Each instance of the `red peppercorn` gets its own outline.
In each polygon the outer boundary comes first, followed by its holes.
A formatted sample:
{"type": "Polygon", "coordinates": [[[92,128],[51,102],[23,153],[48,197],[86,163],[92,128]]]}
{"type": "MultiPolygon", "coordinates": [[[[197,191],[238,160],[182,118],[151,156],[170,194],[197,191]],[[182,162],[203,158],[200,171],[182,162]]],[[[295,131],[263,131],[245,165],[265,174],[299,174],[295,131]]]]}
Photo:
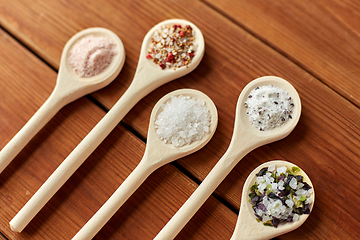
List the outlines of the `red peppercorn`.
{"type": "Polygon", "coordinates": [[[166,69],[164,68],[166,67],[164,63],[159,63],[159,65],[162,69],[166,69]]]}
{"type": "Polygon", "coordinates": [[[191,33],[192,29],[190,25],[187,25],[185,28],[187,33],[189,33],[187,34],[191,33]]]}
{"type": "Polygon", "coordinates": [[[170,60],[174,58],[173,54],[171,52],[169,53],[168,54],[168,59],[170,59],[170,60]]]}
{"type": "Polygon", "coordinates": [[[194,53],[190,53],[188,54],[190,58],[193,58],[194,57],[194,53]]]}
{"type": "Polygon", "coordinates": [[[146,57],[148,59],[152,59],[152,56],[149,54],[147,54],[146,57]]]}
{"type": "Polygon", "coordinates": [[[182,31],[180,31],[179,34],[182,38],[184,36],[184,32],[182,31]]]}
{"type": "Polygon", "coordinates": [[[179,24],[175,24],[173,27],[175,31],[177,28],[181,28],[181,25],[179,24]]]}

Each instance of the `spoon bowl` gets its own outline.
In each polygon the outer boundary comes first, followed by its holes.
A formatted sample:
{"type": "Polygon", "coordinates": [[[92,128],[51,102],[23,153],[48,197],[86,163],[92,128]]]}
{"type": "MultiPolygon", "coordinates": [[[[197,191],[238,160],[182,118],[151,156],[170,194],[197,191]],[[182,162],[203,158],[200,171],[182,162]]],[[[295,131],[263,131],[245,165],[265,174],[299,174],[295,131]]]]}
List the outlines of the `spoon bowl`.
{"type": "Polygon", "coordinates": [[[190,22],[186,20],[180,19],[170,19],[161,22],[157,24],[152,28],[148,32],[145,36],[142,44],[138,63],[134,79],[134,82],[136,82],[137,87],[141,87],[152,90],[170,81],[181,77],[187,74],[192,71],[198,66],[202,59],[205,51],[205,45],[204,38],[201,31],[197,26],[190,22]],[[162,69],[152,61],[146,58],[149,49],[152,42],[155,32],[159,30],[163,26],[172,26],[176,24],[181,24],[182,26],[189,25],[193,28],[194,32],[195,40],[197,46],[194,57],[192,59],[191,63],[185,67],[175,68],[177,69],[168,68],[162,69]]]}
{"type": "MultiPolygon", "coordinates": [[[[180,19],[171,19],[162,22],[156,25],[148,32],[144,38],[137,67],[133,81],[125,92],[121,97],[102,119],[78,145],[53,173],[11,221],[10,226],[13,231],[21,232],[25,227],[50,199],[71,176],[110,133],[137,102],[158,87],[168,82],[185,75],[195,69],[200,62],[204,54],[205,48],[204,39],[200,30],[192,23],[188,21],[180,19]],[[162,26],[171,26],[176,24],[189,25],[193,28],[195,35],[195,41],[197,44],[197,48],[191,62],[186,66],[174,69],[162,69],[150,60],[146,58],[147,53],[150,47],[151,39],[156,31],[162,26]]],[[[66,64],[67,68],[70,67],[66,64]]]]}
{"type": "Polygon", "coordinates": [[[94,27],[83,30],[75,34],[66,44],[62,53],[56,87],[61,88],[61,92],[71,98],[67,101],[72,101],[87,94],[98,90],[110,84],[119,74],[125,62],[125,50],[121,39],[113,32],[107,29],[99,27],[94,27]],[[111,40],[115,45],[115,53],[109,66],[101,72],[91,77],[81,77],[76,74],[69,62],[70,51],[72,48],[78,41],[87,36],[105,37],[111,40]]]}
{"type": "Polygon", "coordinates": [[[273,76],[265,76],[256,79],[251,82],[245,86],[240,95],[237,104],[236,121],[234,129],[234,135],[236,135],[232,137],[240,138],[241,136],[235,134],[239,133],[244,134],[243,130],[244,132],[245,130],[248,137],[259,145],[267,144],[284,138],[291,133],[297,124],[300,118],[301,112],[301,103],[300,98],[295,88],[287,81],[279,77],[273,76]],[[257,87],[266,86],[269,85],[276,86],[288,92],[288,93],[292,98],[294,105],[295,109],[292,115],[292,120],[280,127],[264,131],[260,131],[252,125],[246,113],[247,111],[245,105],[245,103],[251,91],[257,87]]]}
{"type": "Polygon", "coordinates": [[[212,137],[217,127],[218,117],[217,110],[211,99],[200,91],[189,89],[182,89],[170,93],[164,96],[154,107],[150,117],[146,149],[143,157],[139,164],[108,200],[74,237],[73,240],[78,239],[92,239],[96,234],[117,211],[123,204],[136,190],[146,179],[151,173],[160,167],[170,162],[183,157],[197,151],[206,145],[212,137]],[[170,100],[172,96],[189,96],[195,99],[200,99],[204,101],[211,114],[211,122],[209,132],[204,135],[202,139],[180,147],[176,147],[172,144],[164,142],[156,135],[155,122],[159,115],[163,110],[163,105],[170,100]]]}
{"type": "Polygon", "coordinates": [[[102,28],[90,28],[79,32],[72,37],[66,44],[63,50],[61,58],[59,71],[56,82],[55,88],[49,97],[45,102],[32,117],[23,127],[8,143],[0,152],[0,174],[5,168],[27,144],[60,109],[69,103],[85,95],[98,90],[106,86],[116,78],[123,66],[125,59],[125,51],[122,42],[118,36],[110,30],[102,28]],[[90,78],[82,78],[77,75],[69,64],[69,53],[73,45],[82,38],[89,35],[102,36],[109,38],[115,44],[117,53],[113,58],[111,64],[102,72],[90,78]]]}
{"type": "Polygon", "coordinates": [[[158,234],[154,239],[157,240],[167,240],[175,238],[175,237],[213,192],[242,158],[252,150],[263,145],[279,140],[287,136],[295,127],[299,120],[301,112],[301,105],[300,98],[294,87],[288,82],[282,78],[271,76],[265,76],[254,80],[245,87],[241,93],[237,102],[234,131],[229,147],[225,153],[199,186],[185,203],[158,234]],[[261,131],[251,124],[248,118],[245,103],[251,90],[257,87],[268,85],[272,85],[286,90],[293,99],[295,105],[292,120],[281,126],[271,130],[261,131]]]}
{"type": "Polygon", "coordinates": [[[217,110],[215,105],[209,97],[201,92],[196,90],[190,89],[181,89],[172,92],[166,95],[158,101],[156,105],[155,105],[151,114],[150,121],[147,138],[147,147],[145,151],[150,155],[148,156],[157,161],[153,161],[152,164],[157,168],[172,161],[183,157],[197,151],[206,145],[212,137],[215,132],[217,126],[218,120],[218,115],[217,110]],[[180,147],[176,147],[172,144],[167,144],[158,137],[156,133],[155,125],[155,121],[163,110],[162,106],[167,102],[170,101],[171,97],[180,96],[180,95],[189,96],[195,99],[199,99],[204,101],[211,114],[211,123],[209,133],[205,135],[202,139],[180,147]]]}
{"type": "MultiPolygon", "coordinates": [[[[262,168],[267,167],[274,164],[276,168],[284,166],[290,169],[296,165],[291,163],[287,161],[279,160],[267,162],[259,166],[251,172],[245,182],[242,193],[240,212],[238,218],[234,232],[231,238],[232,240],[249,239],[270,239],[294,230],[302,225],[305,221],[308,218],[309,214],[304,214],[300,215],[297,221],[281,224],[277,228],[273,227],[265,226],[260,222],[256,221],[255,215],[251,205],[248,200],[248,196],[250,187],[255,183],[256,179],[256,175],[262,168]]],[[[306,173],[300,169],[301,170],[295,174],[303,176],[303,181],[307,183],[314,189],[312,182],[306,173]]],[[[314,204],[315,198],[315,194],[314,190],[311,196],[312,200],[310,207],[310,212],[312,211],[314,204]]]]}

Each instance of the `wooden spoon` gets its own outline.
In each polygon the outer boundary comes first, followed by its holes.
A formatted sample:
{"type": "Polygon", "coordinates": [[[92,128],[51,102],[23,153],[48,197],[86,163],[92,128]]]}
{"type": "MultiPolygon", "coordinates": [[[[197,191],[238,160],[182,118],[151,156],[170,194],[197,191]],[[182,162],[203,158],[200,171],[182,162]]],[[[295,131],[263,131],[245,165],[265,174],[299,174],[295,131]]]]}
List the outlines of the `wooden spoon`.
{"type": "Polygon", "coordinates": [[[92,239],[96,234],[117,211],[123,204],[136,190],[145,180],[151,173],[160,167],[174,160],[181,158],[194,152],[206,145],[213,135],[217,126],[218,117],[216,108],[211,99],[201,92],[189,89],[182,89],[170,93],[160,99],[153,109],[150,119],[147,141],[147,144],[143,158],[139,164],[108,200],[84,226],[74,237],[73,240],[78,239],[92,239]],[[157,136],[155,126],[155,121],[160,113],[163,111],[162,105],[166,102],[170,100],[172,96],[180,96],[178,95],[190,96],[196,99],[200,99],[204,100],[211,114],[211,120],[210,131],[201,140],[193,142],[189,145],[185,145],[181,147],[175,147],[171,144],[167,144],[157,136]]]}
{"type": "MultiPolygon", "coordinates": [[[[298,220],[290,223],[280,224],[277,228],[265,226],[261,223],[257,222],[251,205],[248,200],[249,188],[255,183],[256,179],[256,175],[262,168],[267,167],[274,164],[276,168],[284,166],[290,169],[296,165],[286,161],[280,160],[273,161],[267,162],[261,165],[251,172],[246,181],[243,188],[240,211],[234,232],[230,240],[253,239],[270,239],[294,230],[302,225],[308,217],[310,215],[306,214],[300,215],[298,220]]],[[[314,189],[312,183],[306,173],[301,170],[295,174],[303,176],[303,181],[307,183],[314,189]]],[[[312,211],[314,204],[315,198],[315,194],[314,190],[311,196],[312,200],[310,207],[310,211],[312,211]]]]}
{"type": "Polygon", "coordinates": [[[203,35],[200,30],[192,23],[188,21],[179,19],[170,19],[162,22],[154,26],[146,35],[143,41],[138,64],[134,78],[131,84],[125,93],[102,119],[79,144],[47,180],[20,211],[10,222],[11,229],[20,233],[23,229],[66,181],[97,147],[117,125],[122,119],[138,101],[158,87],[170,81],[185,75],[193,70],[198,66],[204,54],[205,47],[203,35]],[[173,24],[189,25],[195,30],[195,41],[198,45],[194,56],[191,63],[186,67],[177,68],[176,70],[167,68],[162,70],[159,66],[155,64],[150,60],[146,58],[147,52],[150,46],[153,35],[161,26],[168,25],[172,26],[173,24]]]}
{"type": "Polygon", "coordinates": [[[207,199],[217,187],[243,157],[252,150],[263,145],[279,140],[287,136],[296,126],[300,117],[301,111],[301,104],[299,95],[293,86],[288,82],[282,78],[271,76],[265,76],[254,80],[247,85],[240,94],[237,104],[234,130],[231,142],[226,152],[191,196],[165,226],[154,239],[162,239],[166,240],[173,239],[186,224],[207,199]],[[292,98],[295,105],[291,120],[280,127],[270,130],[264,131],[260,131],[251,124],[246,113],[245,103],[251,90],[261,86],[266,86],[271,85],[279,87],[287,91],[292,98]]]}
{"type": "Polygon", "coordinates": [[[6,167],[25,146],[62,107],[75,100],[85,95],[98,90],[106,86],[116,78],[123,66],[125,59],[125,50],[122,42],[118,36],[110,30],[102,28],[90,28],[79,32],[72,37],[66,44],[63,50],[61,58],[59,71],[55,87],[52,93],[49,97],[33,116],[13,138],[8,143],[0,152],[0,174],[6,167]],[[101,73],[89,78],[83,78],[77,75],[69,64],[69,53],[73,45],[80,39],[88,35],[103,36],[111,39],[116,46],[115,49],[117,53],[113,58],[111,64],[101,73]]]}

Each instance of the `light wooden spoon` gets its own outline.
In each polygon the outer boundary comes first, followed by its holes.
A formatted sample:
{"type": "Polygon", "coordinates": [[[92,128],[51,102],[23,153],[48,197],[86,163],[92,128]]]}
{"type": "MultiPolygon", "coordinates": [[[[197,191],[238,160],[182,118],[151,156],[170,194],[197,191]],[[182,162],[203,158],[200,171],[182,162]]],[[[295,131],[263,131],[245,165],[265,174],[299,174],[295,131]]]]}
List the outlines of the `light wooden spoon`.
{"type": "Polygon", "coordinates": [[[247,85],[240,94],[237,104],[234,131],[229,147],[223,156],[196,190],[178,211],[170,220],[154,239],[162,239],[166,240],[173,239],[186,224],[207,199],[241,159],[252,150],[263,145],[279,140],[287,136],[296,126],[300,117],[301,111],[301,104],[299,95],[293,86],[288,82],[282,78],[271,76],[265,76],[254,80],[247,85]],[[260,131],[251,124],[248,118],[246,111],[245,103],[251,90],[257,87],[268,85],[273,85],[281,88],[287,91],[292,98],[295,105],[291,120],[280,127],[270,130],[264,131],[260,131]]]}
{"type": "Polygon", "coordinates": [[[55,87],[52,93],[49,97],[33,116],[13,138],[8,143],[0,152],[0,174],[6,167],[26,145],[60,109],[69,103],[85,95],[98,90],[106,86],[116,78],[123,66],[125,59],[125,50],[122,42],[118,36],[110,30],[102,28],[90,28],[79,32],[72,37],[66,44],[63,50],[61,58],[59,71],[55,87]],[[69,53],[73,45],[80,39],[88,35],[103,36],[111,39],[114,44],[116,44],[115,49],[117,53],[113,58],[111,64],[101,73],[89,78],[84,78],[77,76],[69,63],[69,53]]]}
{"type": "MultiPolygon", "coordinates": [[[[309,214],[300,215],[298,220],[290,223],[280,224],[277,228],[265,226],[261,223],[257,222],[251,205],[248,200],[249,196],[249,188],[255,183],[256,179],[256,175],[262,168],[267,167],[274,164],[276,168],[284,166],[290,169],[296,165],[286,161],[280,160],[273,161],[267,162],[261,165],[251,172],[246,181],[244,185],[242,194],[240,211],[234,232],[230,240],[253,239],[270,239],[294,230],[302,225],[305,221],[308,218],[309,214]]],[[[311,196],[312,200],[310,207],[310,211],[312,211],[314,204],[315,198],[315,194],[314,190],[313,185],[306,173],[300,169],[300,171],[295,174],[303,176],[303,181],[307,183],[312,187],[313,191],[311,196]]]]}
{"type": "Polygon", "coordinates": [[[218,117],[216,108],[211,99],[201,92],[189,89],[182,89],[170,93],[163,97],[154,107],[150,118],[150,122],[148,131],[147,144],[144,155],[139,164],[108,200],[84,226],[74,237],[73,240],[78,239],[92,239],[96,234],[145,180],[151,173],[160,167],[174,160],[181,158],[194,152],[206,145],[213,135],[217,126],[218,117]],[[155,122],[158,116],[163,110],[162,105],[171,99],[172,96],[181,96],[179,95],[194,97],[192,98],[204,100],[211,114],[211,120],[210,131],[201,140],[193,142],[189,145],[185,145],[181,147],[175,147],[171,144],[167,144],[163,141],[160,140],[156,133],[155,122]]]}
{"type": "Polygon", "coordinates": [[[87,158],[100,144],[138,101],[158,87],[170,81],[185,75],[195,69],[200,62],[204,54],[205,48],[204,38],[200,30],[192,23],[188,21],[179,19],[170,19],[162,22],[154,26],[146,35],[143,41],[138,64],[134,78],[131,84],[125,93],[102,119],[79,144],[47,180],[19,212],[10,222],[11,229],[20,233],[23,229],[40,210],[67,180],[81,165],[87,158]],[[160,26],[169,25],[171,26],[175,24],[189,25],[195,30],[195,41],[198,45],[194,56],[191,63],[186,67],[177,68],[176,70],[167,68],[163,70],[146,57],[153,36],[156,30],[159,30],[160,26]]]}

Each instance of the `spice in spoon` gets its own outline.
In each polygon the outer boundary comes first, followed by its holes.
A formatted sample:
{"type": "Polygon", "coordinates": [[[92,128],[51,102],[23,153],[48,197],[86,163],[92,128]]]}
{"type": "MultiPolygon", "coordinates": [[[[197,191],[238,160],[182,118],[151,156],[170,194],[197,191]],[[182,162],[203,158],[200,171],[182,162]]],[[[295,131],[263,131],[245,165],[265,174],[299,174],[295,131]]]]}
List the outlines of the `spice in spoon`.
{"type": "Polygon", "coordinates": [[[303,181],[303,176],[295,174],[301,169],[295,166],[290,169],[284,166],[276,168],[275,165],[271,165],[262,169],[256,174],[257,178],[255,184],[250,187],[249,199],[255,214],[256,218],[259,222],[262,221],[264,225],[277,228],[279,224],[289,222],[297,221],[302,214],[310,214],[310,205],[312,202],[312,197],[313,189],[309,184],[303,181]]]}
{"type": "Polygon", "coordinates": [[[195,39],[194,31],[190,25],[182,26],[180,24],[176,24],[172,26],[161,26],[160,29],[155,32],[153,37],[151,40],[151,45],[146,56],[147,59],[152,60],[156,64],[163,69],[168,68],[172,68],[174,69],[186,66],[191,62],[196,50],[197,46],[195,39]]]}
{"type": "Polygon", "coordinates": [[[76,74],[82,77],[88,78],[96,75],[104,71],[110,64],[113,58],[117,53],[115,49],[116,44],[115,44],[108,38],[100,36],[95,36],[92,35],[84,37],[74,44],[70,51],[69,56],[69,62],[76,74]]]}
{"type": "Polygon", "coordinates": [[[166,143],[172,144],[177,147],[180,147],[202,139],[205,134],[210,132],[211,117],[211,113],[206,105],[205,101],[188,96],[180,95],[180,96],[172,96],[170,100],[162,105],[163,111],[160,113],[155,121],[155,127],[157,135],[160,139],[166,143]]]}
{"type": "Polygon", "coordinates": [[[261,131],[263,131],[279,127],[286,123],[288,121],[292,119],[292,115],[294,104],[291,96],[284,90],[280,88],[275,86],[270,85],[268,86],[261,86],[254,89],[249,93],[247,101],[245,102],[245,106],[247,109],[247,114],[251,123],[261,131]]]}

